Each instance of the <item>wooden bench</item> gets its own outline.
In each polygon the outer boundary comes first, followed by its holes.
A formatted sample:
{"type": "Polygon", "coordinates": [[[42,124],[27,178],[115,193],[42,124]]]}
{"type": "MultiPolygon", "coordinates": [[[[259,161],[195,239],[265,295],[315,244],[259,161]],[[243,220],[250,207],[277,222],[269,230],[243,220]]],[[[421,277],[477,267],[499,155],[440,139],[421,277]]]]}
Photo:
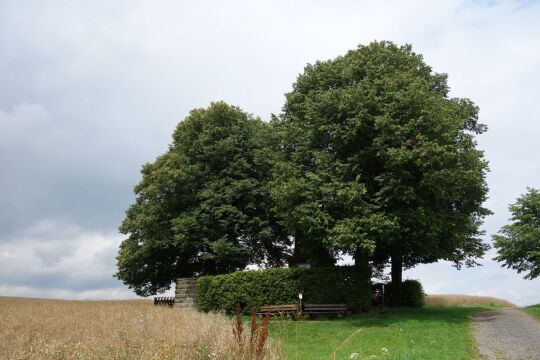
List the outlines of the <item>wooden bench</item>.
{"type": "Polygon", "coordinates": [[[294,317],[298,312],[299,308],[297,304],[293,304],[289,305],[280,305],[262,306],[257,314],[264,316],[266,313],[270,316],[290,316],[294,317]]]}
{"type": "Polygon", "coordinates": [[[346,304],[304,304],[303,312],[311,316],[324,315],[343,315],[347,313],[347,308],[346,304]]]}
{"type": "Polygon", "coordinates": [[[175,297],[155,297],[154,300],[154,305],[165,305],[171,307],[175,306],[174,305],[175,297]]]}

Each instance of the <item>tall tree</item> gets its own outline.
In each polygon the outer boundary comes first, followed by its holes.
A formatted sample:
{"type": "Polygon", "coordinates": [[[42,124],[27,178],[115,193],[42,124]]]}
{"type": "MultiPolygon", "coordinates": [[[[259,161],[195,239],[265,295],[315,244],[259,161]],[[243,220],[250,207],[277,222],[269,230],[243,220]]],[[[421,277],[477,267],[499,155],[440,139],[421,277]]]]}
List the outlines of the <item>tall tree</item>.
{"type": "Polygon", "coordinates": [[[394,298],[399,303],[403,268],[444,259],[454,261],[457,266],[475,264],[475,258],[483,255],[488,246],[481,242],[479,226],[489,211],[482,206],[487,194],[485,175],[488,168],[482,152],[476,148],[475,135],[482,133],[486,127],[478,122],[478,108],[469,99],[449,98],[446,74],[436,74],[409,45],[399,47],[389,42],[374,42],[367,46],[361,46],[336,59],[308,65],[293,86],[293,91],[287,94],[283,114],[273,121],[282,142],[277,146],[282,160],[273,183],[278,210],[290,230],[297,231],[329,253],[344,251],[365,262],[368,257],[377,265],[391,261],[394,298]]]}
{"type": "Polygon", "coordinates": [[[283,264],[287,256],[288,237],[270,211],[273,206],[266,184],[270,174],[269,162],[262,156],[268,144],[268,125],[234,107],[218,101],[206,109],[194,109],[185,120],[179,123],[173,135],[173,142],[166,153],[158,157],[155,162],[144,165],[142,169],[142,181],[135,187],[136,201],[127,211],[119,231],[129,236],[122,242],[117,259],[118,271],[115,275],[137,293],[144,296],[165,291],[176,277],[222,273],[244,268],[249,263],[264,264],[272,266],[283,264]]]}
{"type": "Polygon", "coordinates": [[[515,203],[510,205],[509,209],[512,215],[512,223],[508,225],[503,226],[498,235],[493,235],[494,244],[500,254],[494,259],[500,262],[503,262],[503,266],[517,270],[518,273],[526,272],[524,278],[529,279],[533,279],[540,276],[540,192],[538,189],[528,188],[526,193],[520,196],[515,203]]]}

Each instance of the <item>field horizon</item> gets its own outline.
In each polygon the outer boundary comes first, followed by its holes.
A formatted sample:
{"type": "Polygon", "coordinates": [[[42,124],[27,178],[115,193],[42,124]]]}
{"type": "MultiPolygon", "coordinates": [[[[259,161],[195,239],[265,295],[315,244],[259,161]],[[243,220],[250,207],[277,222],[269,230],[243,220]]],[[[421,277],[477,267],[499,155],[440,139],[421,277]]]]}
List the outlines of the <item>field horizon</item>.
{"type": "MultiPolygon", "coordinates": [[[[504,304],[508,306],[524,308],[530,306],[540,303],[540,298],[537,302],[533,302],[529,305],[519,306],[505,299],[495,297],[478,295],[456,294],[426,294],[426,306],[442,306],[439,302],[447,301],[448,305],[457,304],[461,302],[465,304],[468,302],[476,303],[477,305],[480,303],[487,303],[491,302],[499,304],[504,304]]],[[[147,297],[119,299],[72,299],[56,298],[27,296],[18,296],[0,295],[0,299],[4,298],[15,299],[54,301],[77,302],[140,302],[138,301],[147,302],[153,302],[154,296],[147,297]]],[[[158,297],[163,295],[154,295],[158,297]]]]}

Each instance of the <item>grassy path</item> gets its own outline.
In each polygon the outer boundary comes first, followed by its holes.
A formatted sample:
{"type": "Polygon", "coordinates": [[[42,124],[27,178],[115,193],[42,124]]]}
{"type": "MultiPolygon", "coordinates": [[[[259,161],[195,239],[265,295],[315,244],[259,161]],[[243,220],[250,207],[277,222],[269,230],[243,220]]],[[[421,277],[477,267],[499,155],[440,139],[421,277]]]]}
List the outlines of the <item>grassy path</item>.
{"type": "Polygon", "coordinates": [[[486,309],[481,307],[469,308],[428,308],[419,309],[391,309],[389,313],[384,315],[374,314],[362,314],[336,320],[304,321],[276,321],[271,323],[271,335],[283,341],[283,349],[287,359],[401,359],[424,359],[435,360],[439,359],[466,360],[474,359],[476,355],[471,332],[471,316],[486,309]]]}

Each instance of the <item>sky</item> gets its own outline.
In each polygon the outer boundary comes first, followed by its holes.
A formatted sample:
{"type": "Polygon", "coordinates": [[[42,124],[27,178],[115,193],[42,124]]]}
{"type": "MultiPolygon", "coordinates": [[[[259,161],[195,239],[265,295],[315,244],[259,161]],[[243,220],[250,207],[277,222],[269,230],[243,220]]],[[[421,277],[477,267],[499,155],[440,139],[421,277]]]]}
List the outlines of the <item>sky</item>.
{"type": "MultiPolygon", "coordinates": [[[[540,90],[540,2],[532,1],[224,1],[56,1],[4,0],[0,2],[0,295],[85,299],[122,299],[136,296],[114,277],[116,252],[124,235],[117,233],[126,209],[134,201],[133,186],[140,182],[140,167],[168,149],[174,127],[194,108],[207,106],[213,101],[223,100],[266,120],[281,111],[285,94],[306,64],[333,58],[375,40],[388,40],[400,44],[410,43],[437,72],[448,73],[451,96],[471,98],[480,108],[480,120],[490,129],[478,138],[478,146],[484,151],[491,170],[487,177],[490,193],[486,206],[495,213],[485,220],[486,242],[511,217],[506,207],[529,187],[540,187],[540,90]]],[[[497,254],[491,249],[482,260],[482,267],[457,271],[448,263],[421,265],[404,273],[406,278],[420,279],[428,293],[486,295],[504,298],[522,306],[540,302],[540,278],[531,281],[491,260],[497,254]]]]}

